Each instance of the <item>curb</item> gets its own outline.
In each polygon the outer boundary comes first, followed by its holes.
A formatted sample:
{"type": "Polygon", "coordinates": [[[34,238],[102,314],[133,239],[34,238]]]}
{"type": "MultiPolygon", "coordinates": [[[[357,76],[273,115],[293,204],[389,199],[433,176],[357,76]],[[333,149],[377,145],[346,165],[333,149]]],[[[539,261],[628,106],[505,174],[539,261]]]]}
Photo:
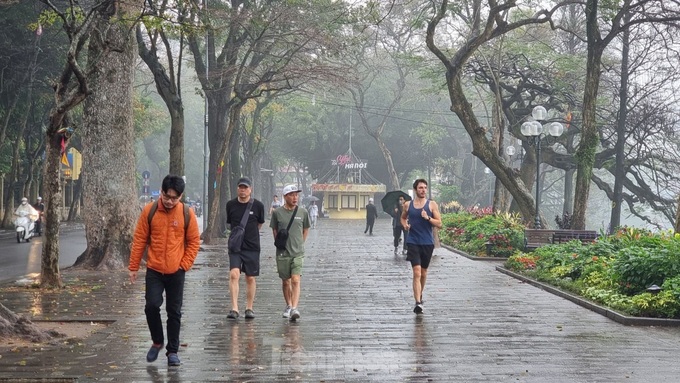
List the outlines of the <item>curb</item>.
{"type": "Polygon", "coordinates": [[[680,327],[680,320],[676,319],[652,318],[626,316],[620,313],[596,304],[583,298],[566,292],[547,284],[535,280],[509,270],[501,266],[496,266],[496,270],[502,273],[522,281],[536,287],[565,299],[606,317],[620,324],[631,326],[655,326],[680,327]]]}
{"type": "Polygon", "coordinates": [[[473,256],[466,253],[462,251],[445,244],[442,243],[440,246],[450,251],[460,255],[471,260],[480,261],[500,261],[504,262],[508,260],[508,258],[506,257],[485,257],[473,256]]]}

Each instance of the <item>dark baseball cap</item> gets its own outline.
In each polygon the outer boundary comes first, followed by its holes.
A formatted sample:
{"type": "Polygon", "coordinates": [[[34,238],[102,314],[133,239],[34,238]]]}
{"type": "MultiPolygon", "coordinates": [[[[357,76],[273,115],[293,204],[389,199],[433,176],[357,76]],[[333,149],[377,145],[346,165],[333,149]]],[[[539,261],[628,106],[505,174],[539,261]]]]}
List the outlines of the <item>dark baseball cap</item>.
{"type": "Polygon", "coordinates": [[[238,180],[238,186],[242,186],[252,187],[252,184],[250,179],[246,177],[243,177],[238,180]]]}

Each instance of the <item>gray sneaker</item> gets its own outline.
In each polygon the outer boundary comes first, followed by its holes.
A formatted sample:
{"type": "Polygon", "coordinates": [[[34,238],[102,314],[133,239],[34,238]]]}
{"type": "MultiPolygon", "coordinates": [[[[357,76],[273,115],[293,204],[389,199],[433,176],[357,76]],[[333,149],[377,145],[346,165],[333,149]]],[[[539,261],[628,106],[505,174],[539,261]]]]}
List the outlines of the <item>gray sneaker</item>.
{"type": "Polygon", "coordinates": [[[291,313],[291,309],[292,310],[290,306],[287,306],[282,315],[283,318],[290,318],[291,313]]]}
{"type": "Polygon", "coordinates": [[[246,309],[245,312],[245,318],[248,319],[254,319],[255,317],[254,311],[251,309],[246,309]]]}
{"type": "Polygon", "coordinates": [[[298,310],[296,309],[292,309],[290,315],[290,321],[295,321],[300,318],[300,314],[298,310]]]}
{"type": "Polygon", "coordinates": [[[422,314],[423,312],[423,304],[421,303],[417,303],[414,308],[414,313],[418,314],[422,314]]]}

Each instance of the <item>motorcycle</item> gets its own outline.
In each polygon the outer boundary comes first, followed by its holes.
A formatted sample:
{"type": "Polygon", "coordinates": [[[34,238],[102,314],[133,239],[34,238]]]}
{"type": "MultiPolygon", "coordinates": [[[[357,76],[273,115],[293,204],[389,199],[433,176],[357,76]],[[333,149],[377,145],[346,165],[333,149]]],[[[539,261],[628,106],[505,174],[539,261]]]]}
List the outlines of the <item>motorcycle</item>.
{"type": "Polygon", "coordinates": [[[21,212],[19,216],[16,218],[14,223],[16,227],[16,235],[17,243],[20,243],[22,239],[29,243],[31,237],[33,237],[35,233],[35,224],[33,220],[29,216],[27,212],[21,212]]]}

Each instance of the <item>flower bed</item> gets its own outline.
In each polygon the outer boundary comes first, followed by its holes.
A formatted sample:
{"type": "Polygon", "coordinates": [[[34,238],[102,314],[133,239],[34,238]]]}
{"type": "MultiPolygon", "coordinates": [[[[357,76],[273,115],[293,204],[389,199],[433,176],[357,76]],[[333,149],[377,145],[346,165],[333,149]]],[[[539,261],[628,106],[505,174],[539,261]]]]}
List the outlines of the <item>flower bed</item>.
{"type": "Polygon", "coordinates": [[[513,214],[493,214],[490,209],[470,209],[456,213],[443,215],[443,227],[440,231],[440,240],[445,244],[475,256],[508,257],[523,247],[523,226],[519,215],[513,214]]]}
{"type": "Polygon", "coordinates": [[[577,240],[562,244],[541,247],[530,253],[523,253],[523,226],[518,216],[506,214],[494,214],[488,209],[472,209],[443,216],[443,228],[440,232],[440,238],[443,243],[474,256],[509,256],[504,267],[533,279],[546,283],[627,315],[643,317],[680,319],[680,235],[671,232],[655,233],[641,229],[623,228],[611,236],[601,235],[597,241],[591,244],[583,244],[577,240]]]}
{"type": "Polygon", "coordinates": [[[611,236],[602,236],[596,243],[584,245],[579,240],[560,245],[550,245],[542,247],[529,254],[519,252],[510,257],[504,266],[508,269],[581,296],[599,304],[628,315],[647,317],[680,319],[680,237],[671,233],[653,233],[643,230],[631,228],[625,228],[611,236]]]}

